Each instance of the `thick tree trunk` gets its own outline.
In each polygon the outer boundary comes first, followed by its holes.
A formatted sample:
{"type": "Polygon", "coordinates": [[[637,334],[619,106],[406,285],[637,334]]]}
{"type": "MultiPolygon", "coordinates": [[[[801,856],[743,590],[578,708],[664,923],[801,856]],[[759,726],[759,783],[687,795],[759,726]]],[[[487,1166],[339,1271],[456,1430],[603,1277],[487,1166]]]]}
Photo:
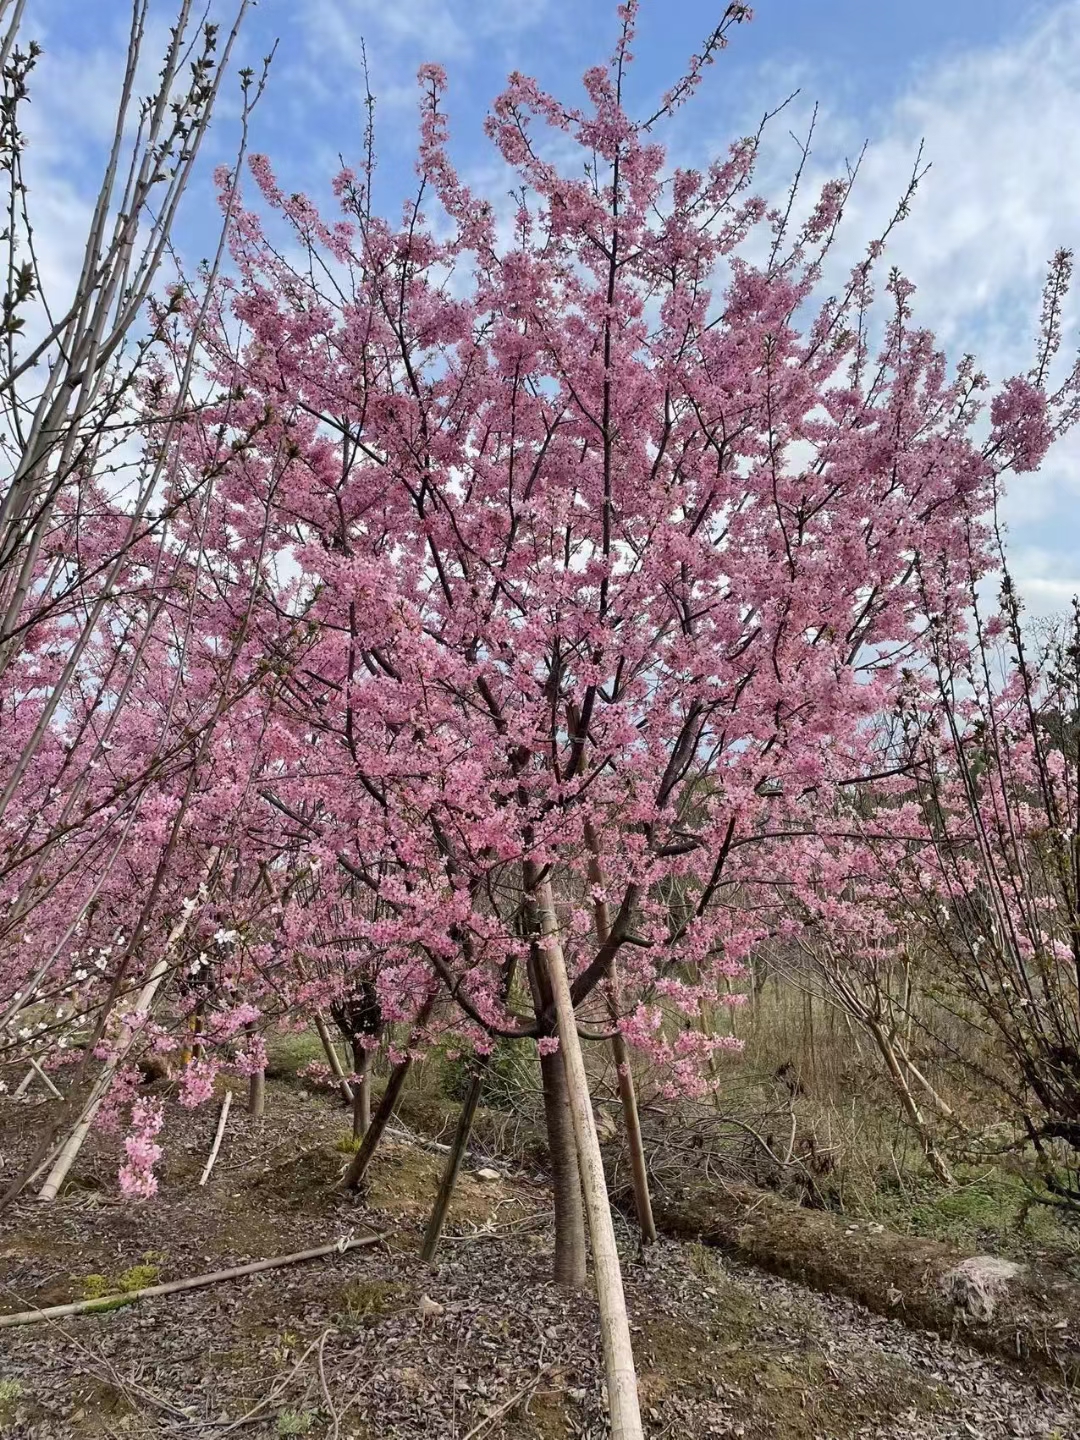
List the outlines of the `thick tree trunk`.
{"type": "MultiPolygon", "coordinates": [[[[622,1034],[617,1029],[611,1042],[623,1115],[636,1211],[643,1242],[647,1244],[655,1243],[657,1236],[650,1198],[647,1169],[628,1047],[622,1034]]],[[[603,890],[604,880],[600,860],[598,839],[592,825],[586,821],[585,836],[589,854],[588,869],[590,883],[599,890],[603,890]]],[[[605,989],[610,1016],[617,1026],[620,1011],[617,963],[613,957],[609,969],[605,989]]],[[[606,900],[597,898],[594,902],[594,926],[599,946],[605,944],[610,934],[610,918],[606,900]]]]}
{"type": "Polygon", "coordinates": [[[355,1037],[352,1042],[353,1065],[356,1078],[353,1083],[353,1101],[352,1105],[353,1135],[354,1140],[362,1140],[368,1131],[371,1121],[371,1072],[374,1053],[359,1043],[355,1037]]]}
{"type": "MultiPolygon", "coordinates": [[[[556,1284],[572,1289],[582,1289],[586,1282],[586,1242],[580,1178],[562,1052],[539,1055],[553,1201],[555,1241],[553,1278],[556,1284]]],[[[548,1012],[552,1003],[552,995],[539,941],[540,922],[534,906],[526,894],[526,904],[530,913],[528,930],[532,938],[527,974],[535,1012],[539,1015],[548,1012]]]]}
{"type": "Polygon", "coordinates": [[[453,1142],[447,1157],[438,1192],[425,1234],[421,1252],[422,1260],[429,1263],[433,1260],[441,1237],[461,1166],[465,1156],[490,1056],[478,1056],[475,1062],[471,1081],[460,1114],[453,1142]]]}
{"type": "MultiPolygon", "coordinates": [[[[340,1182],[340,1189],[356,1189],[362,1182],[384,1132],[392,1116],[412,1063],[411,1056],[407,1052],[403,1059],[393,1067],[380,1103],[372,1117],[360,1148],[355,1155],[340,1182]]],[[[424,1004],[417,1016],[413,1037],[409,1037],[411,1045],[419,1033],[429,1018],[434,1007],[435,998],[433,994],[424,1004]]]]}
{"type": "Polygon", "coordinates": [[[555,1232],[554,1279],[556,1284],[573,1289],[582,1289],[586,1282],[586,1247],[580,1176],[562,1051],[540,1056],[547,1140],[552,1181],[555,1232]]]}
{"type": "Polygon", "coordinates": [[[596,1281],[612,1440],[643,1440],[634,1361],[622,1277],[601,1154],[559,930],[550,880],[538,880],[534,870],[526,879],[535,900],[540,921],[543,951],[557,1015],[560,1052],[564,1059],[571,1114],[590,1235],[596,1281]]]}
{"type": "Polygon", "coordinates": [[[251,1073],[249,1080],[248,1111],[252,1117],[259,1119],[263,1117],[265,1109],[265,1072],[261,1069],[251,1073]]]}
{"type": "Polygon", "coordinates": [[[314,1019],[315,1026],[331,1069],[338,1083],[338,1087],[346,1104],[353,1105],[353,1093],[344,1073],[341,1062],[325,1021],[321,1014],[316,1012],[314,1019]]]}
{"type": "MultiPolygon", "coordinates": [[[[262,1118],[265,1110],[265,1070],[261,1068],[251,1073],[249,1078],[248,1111],[255,1118],[262,1118]]],[[[254,1034],[254,1026],[249,1026],[248,1032],[254,1034]]]]}

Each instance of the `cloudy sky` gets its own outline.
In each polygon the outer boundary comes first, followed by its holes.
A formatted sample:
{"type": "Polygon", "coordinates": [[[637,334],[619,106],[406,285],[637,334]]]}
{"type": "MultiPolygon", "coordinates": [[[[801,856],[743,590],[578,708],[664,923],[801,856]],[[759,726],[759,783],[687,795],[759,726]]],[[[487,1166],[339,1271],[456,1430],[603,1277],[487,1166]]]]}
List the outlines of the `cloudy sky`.
{"type": "MultiPolygon", "coordinates": [[[[917,318],[937,331],[953,356],[973,350],[992,378],[1027,369],[1045,264],[1057,246],[1080,247],[1080,0],[759,0],[753,24],[741,26],[668,138],[679,159],[700,163],[796,90],[800,93],[773,127],[759,182],[778,193],[798,155],[788,130],[802,130],[815,103],[820,113],[810,176],[823,179],[870,142],[854,204],[848,214],[845,259],[855,259],[902,193],[921,139],[931,168],[888,255],[917,284],[917,318]]],[[[270,153],[286,187],[322,196],[339,154],[356,155],[362,130],[361,41],[366,47],[378,109],[378,146],[384,201],[395,202],[411,179],[416,66],[437,59],[450,71],[455,155],[463,172],[496,176],[480,121],[510,68],[526,69],[566,98],[578,99],[581,70],[609,54],[617,26],[612,0],[262,0],[246,22],[239,63],[254,63],[278,41],[268,92],[254,122],[253,147],[270,153]]],[[[26,32],[46,45],[33,95],[32,176],[43,255],[57,285],[71,268],[105,135],[130,13],[130,0],[28,0],[26,32]]],[[[1014,482],[1007,510],[1013,563],[1033,612],[1060,611],[1080,586],[1080,434],[1054,449],[1040,473],[1014,482]]],[[[724,8],[707,0],[643,0],[631,95],[644,107],[671,84],[724,8]]],[[[229,156],[235,143],[235,85],[222,108],[207,166],[229,156]]],[[[198,259],[202,202],[200,186],[181,237],[185,250],[198,259]]],[[[160,37],[175,11],[176,0],[150,0],[160,37]]],[[[1080,344],[1080,302],[1073,307],[1069,343],[1080,344]]],[[[222,19],[229,0],[214,0],[222,19]]]]}

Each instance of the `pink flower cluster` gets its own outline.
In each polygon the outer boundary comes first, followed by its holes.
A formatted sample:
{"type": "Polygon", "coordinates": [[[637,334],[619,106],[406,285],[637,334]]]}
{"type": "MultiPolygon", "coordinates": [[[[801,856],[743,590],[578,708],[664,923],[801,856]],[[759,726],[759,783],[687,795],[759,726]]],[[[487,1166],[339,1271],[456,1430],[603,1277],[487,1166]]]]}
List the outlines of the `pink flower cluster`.
{"type": "Polygon", "coordinates": [[[121,1191],[128,1199],[148,1199],[157,1193],[158,1182],[153,1170],[162,1155],[162,1148],[155,1140],[164,1123],[164,1107],[161,1099],[143,1098],[136,1101],[132,1109],[132,1132],[125,1138],[124,1145],[127,1159],[118,1172],[121,1191]]]}

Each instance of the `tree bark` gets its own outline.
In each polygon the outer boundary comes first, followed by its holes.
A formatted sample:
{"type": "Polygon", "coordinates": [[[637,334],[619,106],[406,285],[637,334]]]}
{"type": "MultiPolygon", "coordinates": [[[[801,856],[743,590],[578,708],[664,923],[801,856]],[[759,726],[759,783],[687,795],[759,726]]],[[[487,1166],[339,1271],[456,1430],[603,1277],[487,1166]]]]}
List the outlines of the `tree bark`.
{"type": "Polygon", "coordinates": [[[554,1282],[569,1289],[583,1289],[586,1282],[585,1224],[582,1203],[581,1184],[563,1056],[558,1052],[540,1056],[546,1130],[552,1181],[555,1233],[554,1282]]]}
{"type": "Polygon", "coordinates": [[[643,1440],[634,1360],[622,1278],[600,1149],[565,961],[559,935],[559,926],[549,879],[539,880],[532,866],[527,870],[527,882],[537,906],[547,973],[556,1009],[560,1047],[565,1066],[571,1114],[594,1261],[612,1440],[643,1440]]]}
{"type": "MultiPolygon", "coordinates": [[[[622,1034],[617,1028],[611,1042],[626,1135],[636,1212],[643,1242],[649,1244],[656,1243],[657,1236],[649,1190],[647,1169],[628,1046],[622,1034]]],[[[588,873],[591,885],[602,890],[604,882],[600,859],[598,839],[592,824],[586,821],[585,836],[589,856],[588,873]]],[[[618,982],[617,961],[613,956],[604,988],[610,1015],[617,1027],[621,1007],[618,982]]],[[[610,917],[606,899],[594,898],[594,927],[599,945],[604,946],[610,935],[610,917]]]]}
{"type": "MultiPolygon", "coordinates": [[[[411,1055],[407,1053],[392,1069],[385,1091],[368,1127],[360,1148],[350,1163],[339,1184],[341,1189],[355,1189],[361,1184],[384,1132],[392,1116],[412,1063],[411,1055]]],[[[426,1000],[417,1016],[410,1044],[414,1043],[433,1011],[435,998],[434,994],[426,1000]]]]}
{"type": "Polygon", "coordinates": [[[438,1192],[424,1237],[420,1258],[428,1264],[434,1259],[472,1130],[475,1114],[481,1095],[485,1074],[490,1056],[476,1056],[471,1081],[460,1114],[453,1142],[446,1160],[438,1192]]]}
{"type": "MultiPolygon", "coordinates": [[[[586,1247],[580,1176],[571,1117],[563,1056],[560,1050],[539,1056],[553,1202],[555,1239],[553,1273],[555,1283],[569,1289],[583,1289],[586,1282],[586,1247]]],[[[530,913],[528,930],[531,937],[527,976],[536,1015],[547,1013],[552,1006],[552,994],[539,942],[540,922],[534,905],[526,892],[526,904],[530,913]]]]}
{"type": "MultiPolygon", "coordinates": [[[[262,1068],[249,1074],[248,1112],[255,1118],[262,1118],[265,1110],[265,1070],[262,1068]]],[[[249,1033],[254,1033],[254,1026],[249,1026],[249,1033]]]]}
{"type": "Polygon", "coordinates": [[[261,1069],[250,1074],[249,1081],[248,1110],[252,1118],[261,1119],[265,1111],[265,1073],[261,1069]]]}

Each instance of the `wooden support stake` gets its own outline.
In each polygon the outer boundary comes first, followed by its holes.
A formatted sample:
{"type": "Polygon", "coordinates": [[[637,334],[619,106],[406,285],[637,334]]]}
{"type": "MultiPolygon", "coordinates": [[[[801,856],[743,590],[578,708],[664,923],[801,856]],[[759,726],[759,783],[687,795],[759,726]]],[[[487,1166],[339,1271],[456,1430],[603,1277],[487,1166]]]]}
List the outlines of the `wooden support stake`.
{"type": "MultiPolygon", "coordinates": [[[[52,1152],[31,1178],[31,1184],[43,1167],[51,1162],[51,1166],[37,1198],[46,1203],[55,1200],[83,1144],[95,1117],[111,1086],[116,1072],[127,1057],[151,1012],[157,992],[170,973],[172,952],[182,939],[192,918],[199,910],[193,902],[184,906],[182,914],[170,931],[164,949],[130,1008],[129,1015],[136,1021],[123,1045],[105,1064],[93,1086],[75,1125],[57,1151],[52,1152]]],[[[207,874],[211,872],[219,852],[214,849],[205,869],[207,874]]]]}
{"type": "Polygon", "coordinates": [[[339,1090],[346,1104],[353,1104],[353,1093],[345,1074],[324,1018],[316,1011],[314,1018],[315,1026],[331,1069],[337,1081],[339,1090]]]}
{"type": "MultiPolygon", "coordinates": [[[[617,962],[613,955],[604,985],[610,1015],[616,1026],[611,1043],[626,1134],[636,1212],[644,1244],[654,1244],[658,1238],[652,1210],[644,1148],[628,1046],[618,1026],[621,1005],[620,1001],[617,962]]],[[[585,822],[585,835],[588,852],[588,876],[595,893],[603,892],[605,883],[600,861],[599,841],[592,823],[585,822]]],[[[594,898],[594,925],[598,942],[602,947],[609,939],[611,927],[607,901],[601,898],[594,898]]]]}
{"type": "Polygon", "coordinates": [[[232,1090],[226,1090],[222,1104],[215,1136],[211,1150],[199,1182],[199,1186],[205,1186],[210,1176],[218,1155],[232,1101],[233,1095],[232,1090]]]}
{"type": "Polygon", "coordinates": [[[0,1329],[81,1314],[108,1311],[145,1299],[194,1289],[337,1253],[342,1254],[354,1249],[373,1245],[388,1238],[386,1233],[357,1238],[346,1238],[304,1251],[248,1263],[223,1270],[94,1299],[29,1310],[0,1316],[0,1329]]]}
{"type": "Polygon", "coordinates": [[[547,970],[556,1010],[559,1045],[564,1058],[569,1099],[594,1264],[612,1440],[644,1440],[628,1316],[613,1223],[593,1111],[551,884],[529,865],[525,881],[535,897],[547,970]]]}
{"type": "Polygon", "coordinates": [[[63,1095],[40,1065],[36,1059],[30,1058],[30,1064],[34,1072],[36,1072],[41,1081],[56,1099],[64,1099],[63,1095]]]}

